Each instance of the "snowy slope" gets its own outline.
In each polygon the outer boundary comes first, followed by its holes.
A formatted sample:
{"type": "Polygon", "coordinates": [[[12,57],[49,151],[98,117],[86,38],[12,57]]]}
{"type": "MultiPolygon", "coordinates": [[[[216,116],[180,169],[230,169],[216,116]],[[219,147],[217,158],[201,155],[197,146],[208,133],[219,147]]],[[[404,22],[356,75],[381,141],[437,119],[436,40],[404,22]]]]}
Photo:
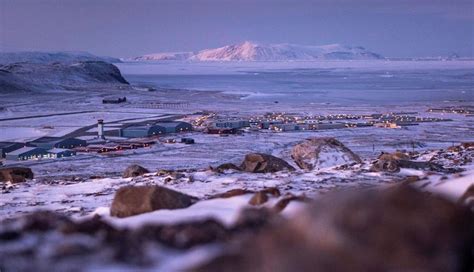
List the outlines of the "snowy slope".
{"type": "Polygon", "coordinates": [[[87,89],[93,86],[114,85],[128,85],[128,83],[122,76],[119,69],[112,64],[100,61],[83,61],[71,64],[55,62],[56,63],[34,63],[26,62],[3,65],[0,65],[0,93],[7,93],[21,91],[38,91],[55,90],[78,89],[87,89]]]}
{"type": "Polygon", "coordinates": [[[150,60],[154,61],[167,60],[211,61],[293,61],[330,60],[354,60],[377,59],[383,59],[380,55],[369,51],[362,47],[354,47],[335,44],[320,46],[314,46],[291,44],[263,44],[246,41],[240,44],[230,45],[214,49],[207,49],[194,53],[190,52],[168,53],[164,53],[152,54],[134,58],[131,60],[150,60]]]}
{"type": "Polygon", "coordinates": [[[68,63],[72,63],[82,61],[102,61],[112,63],[117,63],[121,62],[119,59],[110,57],[102,57],[96,56],[87,52],[76,52],[72,51],[60,52],[44,52],[32,51],[30,52],[0,52],[0,64],[8,64],[21,62],[36,63],[41,63],[43,64],[55,62],[68,63]]]}

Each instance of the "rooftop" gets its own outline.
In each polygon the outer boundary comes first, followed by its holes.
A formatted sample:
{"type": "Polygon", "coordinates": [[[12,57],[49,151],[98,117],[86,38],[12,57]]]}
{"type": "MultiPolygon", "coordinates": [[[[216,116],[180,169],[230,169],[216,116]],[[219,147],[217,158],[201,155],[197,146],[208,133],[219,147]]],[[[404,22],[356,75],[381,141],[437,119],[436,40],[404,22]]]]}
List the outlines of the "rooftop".
{"type": "Polygon", "coordinates": [[[39,138],[32,141],[30,142],[39,143],[43,143],[56,142],[61,140],[64,138],[58,137],[45,136],[40,138],[39,138]]]}
{"type": "Polygon", "coordinates": [[[52,153],[56,154],[64,152],[70,151],[72,150],[60,148],[54,148],[49,150],[48,149],[48,153],[52,153]]]}
{"type": "Polygon", "coordinates": [[[24,147],[22,148],[21,148],[17,150],[7,153],[7,155],[20,155],[27,152],[35,150],[39,149],[38,150],[44,151],[43,149],[36,147],[24,147]]]}
{"type": "Polygon", "coordinates": [[[22,144],[24,143],[12,142],[0,142],[0,148],[6,147],[11,145],[18,144],[22,144]]]}
{"type": "Polygon", "coordinates": [[[123,129],[125,130],[148,130],[153,126],[145,125],[137,125],[135,126],[130,126],[123,129]]]}
{"type": "Polygon", "coordinates": [[[179,125],[185,122],[160,122],[153,124],[157,126],[168,127],[174,127],[179,125]]]}

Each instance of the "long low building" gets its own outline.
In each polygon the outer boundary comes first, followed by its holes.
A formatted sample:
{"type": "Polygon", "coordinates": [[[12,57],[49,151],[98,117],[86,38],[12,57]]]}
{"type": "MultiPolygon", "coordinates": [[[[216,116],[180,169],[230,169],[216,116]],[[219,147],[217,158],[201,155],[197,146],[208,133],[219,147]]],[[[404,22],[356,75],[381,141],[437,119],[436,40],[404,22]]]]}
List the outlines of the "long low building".
{"type": "Polygon", "coordinates": [[[79,139],[75,138],[71,138],[51,137],[42,137],[28,143],[28,145],[29,145],[42,148],[47,150],[55,148],[69,149],[72,148],[86,146],[87,144],[88,143],[84,140],[79,139]]]}
{"type": "Polygon", "coordinates": [[[75,156],[76,154],[76,152],[72,150],[59,148],[54,148],[52,149],[47,151],[49,159],[50,158],[59,158],[75,156]]]}
{"type": "Polygon", "coordinates": [[[25,144],[24,143],[12,142],[0,142],[0,158],[5,158],[7,152],[8,153],[17,150],[25,146],[25,144]]]}
{"type": "Polygon", "coordinates": [[[6,154],[6,156],[5,156],[7,160],[18,161],[40,159],[46,156],[48,156],[48,152],[45,149],[37,147],[23,147],[21,148],[13,151],[6,154]]]}
{"type": "Polygon", "coordinates": [[[147,137],[171,133],[176,133],[183,132],[192,131],[193,128],[191,124],[184,122],[160,122],[149,125],[135,126],[131,126],[124,128],[120,130],[120,137],[132,138],[147,137]]]}
{"type": "Polygon", "coordinates": [[[238,129],[251,126],[250,125],[250,122],[247,120],[217,120],[211,124],[212,128],[221,129],[238,129]]]}

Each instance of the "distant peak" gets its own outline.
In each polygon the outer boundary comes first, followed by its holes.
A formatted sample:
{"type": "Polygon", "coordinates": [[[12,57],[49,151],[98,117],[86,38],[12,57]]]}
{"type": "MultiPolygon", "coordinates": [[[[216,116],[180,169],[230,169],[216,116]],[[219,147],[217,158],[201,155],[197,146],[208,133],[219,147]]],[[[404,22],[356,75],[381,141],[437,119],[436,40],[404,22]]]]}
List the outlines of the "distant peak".
{"type": "Polygon", "coordinates": [[[162,53],[142,56],[134,59],[137,60],[177,60],[200,61],[303,61],[326,60],[354,60],[377,59],[383,59],[378,54],[371,52],[360,46],[349,46],[338,44],[339,43],[318,46],[312,45],[302,45],[285,43],[275,44],[264,44],[253,41],[247,40],[240,43],[228,45],[212,49],[205,49],[192,54],[174,53],[162,53]]]}

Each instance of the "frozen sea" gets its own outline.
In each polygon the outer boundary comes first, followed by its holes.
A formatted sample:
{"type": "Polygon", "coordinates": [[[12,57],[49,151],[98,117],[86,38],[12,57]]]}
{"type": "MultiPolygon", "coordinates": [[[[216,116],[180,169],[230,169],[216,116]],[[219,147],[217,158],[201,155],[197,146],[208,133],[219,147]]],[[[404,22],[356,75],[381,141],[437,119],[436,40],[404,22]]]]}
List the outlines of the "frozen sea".
{"type": "Polygon", "coordinates": [[[228,93],[243,95],[242,99],[253,101],[269,101],[342,105],[397,105],[401,104],[460,101],[470,103],[474,103],[474,61],[378,61],[332,61],[310,62],[235,62],[231,63],[201,62],[125,62],[118,65],[127,80],[134,84],[161,88],[184,89],[206,91],[222,91],[228,93]]]}

